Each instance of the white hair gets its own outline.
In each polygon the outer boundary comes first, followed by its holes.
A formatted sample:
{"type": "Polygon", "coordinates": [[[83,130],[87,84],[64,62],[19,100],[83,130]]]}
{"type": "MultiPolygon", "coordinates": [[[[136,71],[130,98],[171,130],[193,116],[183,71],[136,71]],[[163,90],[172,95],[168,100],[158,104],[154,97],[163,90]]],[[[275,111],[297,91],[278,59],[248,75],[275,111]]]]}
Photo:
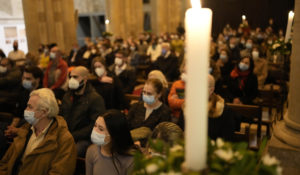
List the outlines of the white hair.
{"type": "Polygon", "coordinates": [[[53,118],[57,116],[59,111],[59,108],[54,94],[52,90],[47,88],[40,88],[42,89],[35,90],[30,93],[30,97],[32,96],[36,96],[40,97],[39,101],[38,102],[38,108],[41,109],[46,109],[48,114],[46,115],[50,118],[53,118]]]}

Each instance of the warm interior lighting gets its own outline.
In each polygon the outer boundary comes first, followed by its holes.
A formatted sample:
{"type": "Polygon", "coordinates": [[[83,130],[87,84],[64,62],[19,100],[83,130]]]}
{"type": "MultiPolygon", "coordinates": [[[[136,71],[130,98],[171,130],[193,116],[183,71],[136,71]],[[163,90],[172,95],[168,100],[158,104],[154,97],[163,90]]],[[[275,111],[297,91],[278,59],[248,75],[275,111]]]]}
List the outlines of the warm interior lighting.
{"type": "Polygon", "coordinates": [[[109,24],[110,21],[107,19],[105,20],[105,24],[109,24]]]}
{"type": "Polygon", "coordinates": [[[294,17],[294,12],[292,11],[289,12],[289,17],[294,17]]]}
{"type": "Polygon", "coordinates": [[[246,16],[244,15],[242,15],[242,19],[245,20],[246,18],[246,16]]]}
{"type": "Polygon", "coordinates": [[[193,8],[201,8],[201,5],[200,0],[191,0],[192,9],[193,8]]]}

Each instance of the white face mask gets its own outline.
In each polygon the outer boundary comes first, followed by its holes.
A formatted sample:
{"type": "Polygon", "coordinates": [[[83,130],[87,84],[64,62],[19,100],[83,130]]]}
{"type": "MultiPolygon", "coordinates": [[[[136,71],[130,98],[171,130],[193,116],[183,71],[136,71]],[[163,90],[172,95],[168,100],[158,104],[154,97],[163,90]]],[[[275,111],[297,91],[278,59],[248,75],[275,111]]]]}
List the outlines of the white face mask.
{"type": "Polygon", "coordinates": [[[105,71],[104,68],[97,68],[96,67],[95,72],[98,77],[102,77],[105,71]]]}
{"type": "Polygon", "coordinates": [[[24,113],[24,118],[29,124],[34,125],[40,120],[38,119],[37,119],[33,116],[35,116],[35,113],[32,111],[25,110],[24,113]]]}
{"type": "Polygon", "coordinates": [[[70,83],[68,85],[70,89],[74,90],[78,89],[79,85],[80,85],[78,81],[76,79],[72,78],[71,78],[68,83],[70,83]]]}
{"type": "Polygon", "coordinates": [[[0,67],[0,73],[6,73],[7,71],[7,67],[1,66],[0,67]]]}
{"type": "Polygon", "coordinates": [[[259,57],[259,52],[257,51],[252,51],[252,54],[253,60],[257,60],[259,57]]]}
{"type": "Polygon", "coordinates": [[[94,128],[91,134],[91,139],[92,143],[93,143],[99,146],[102,146],[107,144],[105,141],[105,137],[107,137],[103,134],[101,134],[96,131],[95,130],[94,128]]]}
{"type": "Polygon", "coordinates": [[[50,59],[55,59],[56,57],[56,53],[52,52],[50,52],[50,56],[49,54],[50,59]]]}
{"type": "Polygon", "coordinates": [[[124,61],[120,58],[116,57],[115,60],[115,64],[119,66],[121,66],[123,62],[124,61]]]}

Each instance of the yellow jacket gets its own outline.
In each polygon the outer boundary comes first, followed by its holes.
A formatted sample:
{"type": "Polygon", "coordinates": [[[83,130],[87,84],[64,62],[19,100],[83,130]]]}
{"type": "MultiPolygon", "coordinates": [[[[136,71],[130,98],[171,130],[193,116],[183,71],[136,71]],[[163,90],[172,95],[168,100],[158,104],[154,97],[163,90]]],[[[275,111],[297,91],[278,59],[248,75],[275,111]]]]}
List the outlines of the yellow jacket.
{"type": "MultiPolygon", "coordinates": [[[[37,148],[36,148],[24,158],[19,169],[19,175],[46,175],[51,174],[72,175],[75,170],[77,153],[76,150],[76,146],[72,136],[68,130],[67,125],[65,121],[62,117],[58,116],[54,118],[54,121],[50,127],[44,139],[37,148]]],[[[0,162],[0,175],[11,175],[13,170],[14,163],[23,151],[24,146],[26,141],[26,136],[30,130],[31,124],[26,123],[19,130],[18,135],[0,162]]]]}

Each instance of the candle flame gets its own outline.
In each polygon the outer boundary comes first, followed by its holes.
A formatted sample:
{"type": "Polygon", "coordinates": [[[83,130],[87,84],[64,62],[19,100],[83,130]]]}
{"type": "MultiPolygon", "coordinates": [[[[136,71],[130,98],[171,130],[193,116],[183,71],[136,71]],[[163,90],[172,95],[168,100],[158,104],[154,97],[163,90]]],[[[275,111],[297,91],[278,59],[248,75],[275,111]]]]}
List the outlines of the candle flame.
{"type": "Polygon", "coordinates": [[[107,18],[105,21],[105,24],[109,24],[110,22],[107,18]]]}
{"type": "Polygon", "coordinates": [[[193,8],[201,8],[201,4],[200,0],[191,0],[192,9],[193,8]]]}
{"type": "Polygon", "coordinates": [[[244,15],[242,15],[242,19],[245,20],[246,18],[246,16],[244,15]]]}
{"type": "Polygon", "coordinates": [[[290,17],[293,17],[294,16],[294,12],[292,11],[290,11],[289,14],[290,17]]]}

